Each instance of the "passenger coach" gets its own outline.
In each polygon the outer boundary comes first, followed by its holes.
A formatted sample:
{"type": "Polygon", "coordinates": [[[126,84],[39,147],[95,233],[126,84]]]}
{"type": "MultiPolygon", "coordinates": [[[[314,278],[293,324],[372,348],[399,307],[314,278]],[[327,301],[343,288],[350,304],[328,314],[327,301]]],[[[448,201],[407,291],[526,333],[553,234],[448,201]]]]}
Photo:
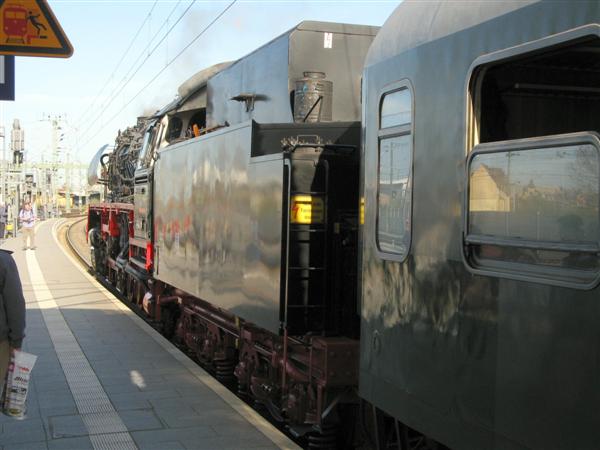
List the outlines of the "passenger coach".
{"type": "MultiPolygon", "coordinates": [[[[600,333],[599,260],[600,2],[589,2],[420,2],[404,1],[385,24],[368,53],[363,82],[364,149],[361,190],[364,203],[360,286],[361,334],[360,396],[386,414],[453,449],[593,449],[600,443],[600,333]]],[[[395,427],[405,440],[408,428],[395,427]]]]}

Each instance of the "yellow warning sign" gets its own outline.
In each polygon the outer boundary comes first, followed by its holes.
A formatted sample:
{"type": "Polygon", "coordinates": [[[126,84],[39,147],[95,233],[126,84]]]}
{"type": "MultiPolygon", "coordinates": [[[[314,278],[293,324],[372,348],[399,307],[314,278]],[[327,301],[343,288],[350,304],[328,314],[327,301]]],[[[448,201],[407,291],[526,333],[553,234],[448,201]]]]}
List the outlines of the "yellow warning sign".
{"type": "Polygon", "coordinates": [[[25,56],[61,57],[66,58],[71,56],[73,52],[72,46],[45,0],[0,0],[0,54],[25,56]]]}
{"type": "Polygon", "coordinates": [[[324,223],[325,217],[325,207],[323,198],[309,195],[296,195],[292,197],[290,222],[296,224],[313,224],[324,223]]]}
{"type": "Polygon", "coordinates": [[[360,201],[359,219],[359,223],[360,225],[364,225],[365,209],[365,200],[364,196],[361,196],[360,201]]]}

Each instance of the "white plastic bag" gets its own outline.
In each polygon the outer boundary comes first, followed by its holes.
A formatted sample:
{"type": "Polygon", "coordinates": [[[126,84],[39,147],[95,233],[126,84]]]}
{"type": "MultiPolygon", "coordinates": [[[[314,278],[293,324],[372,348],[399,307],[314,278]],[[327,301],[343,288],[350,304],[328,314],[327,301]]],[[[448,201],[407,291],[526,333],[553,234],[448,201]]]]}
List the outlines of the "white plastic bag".
{"type": "Polygon", "coordinates": [[[15,351],[10,363],[7,376],[6,389],[4,400],[4,413],[14,418],[21,419],[25,417],[26,407],[26,400],[29,387],[30,375],[38,356],[20,351],[15,351]]]}

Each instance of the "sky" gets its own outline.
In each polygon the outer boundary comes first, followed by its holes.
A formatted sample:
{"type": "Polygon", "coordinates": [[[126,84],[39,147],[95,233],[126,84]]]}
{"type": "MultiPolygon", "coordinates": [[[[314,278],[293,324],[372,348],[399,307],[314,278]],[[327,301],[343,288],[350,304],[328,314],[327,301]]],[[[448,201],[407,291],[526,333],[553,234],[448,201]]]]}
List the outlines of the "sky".
{"type": "Polygon", "coordinates": [[[51,120],[60,118],[62,138],[60,151],[64,156],[69,150],[72,161],[87,163],[103,144],[113,144],[118,130],[134,124],[137,116],[151,113],[173,100],[180,84],[202,69],[216,63],[240,58],[305,20],[313,20],[381,26],[400,2],[396,0],[344,1],[294,1],[244,0],[230,1],[152,0],[50,0],[49,4],[74,48],[71,58],[15,57],[16,101],[0,101],[0,124],[6,127],[7,155],[13,119],[18,118],[25,133],[25,159],[30,162],[51,159],[51,120]],[[223,14],[204,34],[200,34],[219,14],[223,14]],[[188,45],[187,50],[174,59],[188,45]]]}

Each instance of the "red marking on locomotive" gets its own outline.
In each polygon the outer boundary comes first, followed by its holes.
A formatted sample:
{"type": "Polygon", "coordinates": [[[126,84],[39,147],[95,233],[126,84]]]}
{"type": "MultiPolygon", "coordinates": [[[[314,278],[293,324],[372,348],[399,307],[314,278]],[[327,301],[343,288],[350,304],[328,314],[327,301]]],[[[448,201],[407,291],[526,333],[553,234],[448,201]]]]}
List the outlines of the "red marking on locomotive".
{"type": "Polygon", "coordinates": [[[147,242],[145,260],[146,260],[145,265],[145,269],[149,272],[150,272],[153,266],[153,260],[154,250],[153,246],[151,242],[147,242]]]}
{"type": "Polygon", "coordinates": [[[173,235],[178,234],[179,234],[180,230],[180,222],[177,220],[175,220],[172,224],[172,230],[171,230],[173,235]]]}
{"type": "Polygon", "coordinates": [[[292,220],[296,220],[297,219],[300,208],[301,207],[297,204],[294,204],[292,208],[292,220]]]}
{"type": "Polygon", "coordinates": [[[190,214],[185,216],[183,230],[184,232],[188,232],[191,227],[192,221],[190,214]]]}

